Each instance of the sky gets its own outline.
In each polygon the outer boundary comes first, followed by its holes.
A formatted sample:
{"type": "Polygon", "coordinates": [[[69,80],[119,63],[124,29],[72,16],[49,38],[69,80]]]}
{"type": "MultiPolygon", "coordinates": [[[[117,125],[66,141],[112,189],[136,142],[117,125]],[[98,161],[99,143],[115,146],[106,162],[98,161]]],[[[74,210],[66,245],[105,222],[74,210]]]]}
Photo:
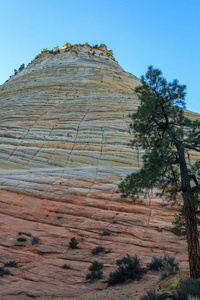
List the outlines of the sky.
{"type": "Polygon", "coordinates": [[[18,69],[22,63],[28,64],[39,53],[45,48],[51,49],[57,45],[61,47],[67,42],[76,44],[88,42],[90,45],[103,43],[107,45],[109,50],[113,50],[115,58],[125,71],[129,72],[138,77],[145,74],[149,65],[162,70],[164,76],[168,82],[178,78],[180,84],[187,84],[186,106],[189,110],[200,113],[199,81],[200,59],[200,0],[108,0],[12,0],[0,0],[0,84],[2,84],[14,73],[14,69],[18,69]]]}

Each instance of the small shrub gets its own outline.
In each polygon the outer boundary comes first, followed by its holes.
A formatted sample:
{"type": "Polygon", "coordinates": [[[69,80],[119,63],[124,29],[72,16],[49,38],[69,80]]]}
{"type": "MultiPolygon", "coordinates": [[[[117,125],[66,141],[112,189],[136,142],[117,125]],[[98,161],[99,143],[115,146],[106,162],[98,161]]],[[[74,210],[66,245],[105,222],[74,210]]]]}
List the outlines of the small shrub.
{"type": "Polygon", "coordinates": [[[95,281],[102,278],[103,274],[103,272],[99,270],[100,271],[96,271],[92,270],[91,272],[86,275],[86,280],[95,281]]]}
{"type": "Polygon", "coordinates": [[[86,275],[86,280],[94,281],[102,278],[103,272],[100,270],[103,268],[103,264],[98,262],[99,261],[94,261],[90,264],[92,265],[88,268],[91,272],[86,275]]]}
{"type": "Polygon", "coordinates": [[[65,264],[61,267],[64,269],[71,269],[70,265],[66,264],[65,264]]]}
{"type": "Polygon", "coordinates": [[[19,68],[19,70],[17,71],[21,71],[25,68],[25,64],[22,64],[19,68]]]}
{"type": "Polygon", "coordinates": [[[145,271],[145,270],[140,264],[140,260],[137,255],[136,255],[132,257],[128,255],[127,256],[123,258],[116,261],[118,268],[116,271],[110,273],[109,275],[108,284],[111,285],[127,282],[125,281],[129,280],[133,280],[137,279],[138,280],[144,275],[145,271]]]}
{"type": "Polygon", "coordinates": [[[91,264],[91,266],[89,268],[90,272],[91,271],[95,270],[93,271],[99,271],[103,268],[103,264],[97,261],[93,261],[91,264]]]}
{"type": "Polygon", "coordinates": [[[112,248],[110,248],[104,252],[106,253],[107,254],[112,252],[112,248]]]}
{"type": "Polygon", "coordinates": [[[117,224],[117,221],[115,220],[112,221],[113,224],[117,224]]]}
{"type": "Polygon", "coordinates": [[[18,235],[25,235],[29,237],[33,236],[32,235],[31,233],[22,232],[18,232],[18,235]]]}
{"type": "Polygon", "coordinates": [[[0,277],[7,275],[12,275],[10,271],[9,270],[4,268],[5,267],[0,267],[0,277]]]}
{"type": "Polygon", "coordinates": [[[98,235],[102,236],[110,236],[111,235],[109,231],[102,231],[104,232],[98,235]]]}
{"type": "Polygon", "coordinates": [[[100,253],[105,252],[105,248],[101,246],[98,246],[91,251],[92,254],[96,254],[100,253]]]}
{"type": "Polygon", "coordinates": [[[163,258],[159,257],[153,256],[151,261],[147,266],[149,270],[154,270],[158,271],[162,266],[163,258]]]}
{"type": "Polygon", "coordinates": [[[179,269],[178,264],[179,263],[175,263],[175,258],[168,255],[164,255],[164,257],[159,257],[153,256],[151,261],[148,265],[147,268],[150,270],[160,270],[161,272],[161,279],[165,279],[164,278],[169,276],[173,274],[176,274],[179,269]]]}
{"type": "Polygon", "coordinates": [[[67,48],[71,47],[71,43],[65,43],[64,47],[65,46],[67,48]]]}
{"type": "Polygon", "coordinates": [[[147,291],[147,294],[141,297],[140,300],[165,300],[170,299],[168,300],[172,299],[170,294],[168,293],[157,294],[155,291],[155,290],[151,291],[147,291]]]}
{"type": "Polygon", "coordinates": [[[92,55],[95,55],[95,51],[94,52],[93,50],[92,55]]]}
{"type": "Polygon", "coordinates": [[[4,267],[13,267],[17,268],[18,266],[18,264],[14,261],[8,261],[10,262],[6,262],[4,265],[4,267]]]}
{"type": "Polygon", "coordinates": [[[72,249],[74,249],[79,248],[77,246],[79,243],[76,239],[74,236],[73,239],[72,237],[69,243],[69,247],[72,249]]]}
{"type": "Polygon", "coordinates": [[[195,300],[199,300],[200,292],[200,281],[196,279],[192,278],[191,278],[184,280],[180,285],[180,286],[175,294],[174,292],[171,299],[178,300],[183,300],[188,299],[195,300]]]}
{"type": "Polygon", "coordinates": [[[53,50],[56,52],[60,53],[60,50],[58,46],[54,46],[56,47],[53,47],[53,50]]]}
{"type": "Polygon", "coordinates": [[[26,242],[28,240],[26,238],[22,237],[21,237],[16,240],[19,242],[26,242]]]}
{"type": "Polygon", "coordinates": [[[179,263],[175,263],[175,259],[176,258],[165,255],[162,262],[162,267],[160,268],[161,274],[161,279],[163,279],[169,276],[177,273],[179,269],[178,264],[179,263]]]}
{"type": "Polygon", "coordinates": [[[31,245],[35,245],[38,244],[40,239],[37,237],[32,237],[31,241],[31,245]]]}
{"type": "Polygon", "coordinates": [[[173,282],[170,284],[168,288],[171,290],[177,290],[182,282],[183,282],[183,279],[181,275],[177,278],[175,277],[173,282]]]}

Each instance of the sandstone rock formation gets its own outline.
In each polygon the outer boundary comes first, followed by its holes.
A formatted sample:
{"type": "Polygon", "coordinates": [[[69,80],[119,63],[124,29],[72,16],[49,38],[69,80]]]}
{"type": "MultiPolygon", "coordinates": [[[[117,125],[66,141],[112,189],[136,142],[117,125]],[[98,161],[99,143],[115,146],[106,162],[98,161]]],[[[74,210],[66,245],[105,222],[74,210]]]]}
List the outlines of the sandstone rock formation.
{"type": "MultiPolygon", "coordinates": [[[[77,296],[98,289],[107,288],[105,281],[110,271],[115,268],[115,260],[127,253],[139,255],[145,265],[153,255],[160,255],[164,253],[175,254],[183,272],[188,271],[186,242],[184,238],[178,238],[170,232],[171,223],[174,218],[174,207],[152,196],[140,204],[135,204],[128,200],[122,200],[117,192],[117,185],[122,177],[140,167],[142,151],[137,151],[130,148],[129,114],[135,111],[139,103],[133,89],[139,84],[139,79],[123,70],[104,45],[94,48],[87,45],[64,46],[59,52],[44,51],[33,60],[26,68],[19,72],[0,87],[0,186],[0,221],[1,225],[0,240],[0,266],[9,261],[16,261],[20,267],[10,269],[13,275],[0,277],[0,291],[1,299],[28,299],[32,297],[43,299],[66,299],[71,296],[77,296]],[[104,278],[93,284],[87,283],[85,279],[90,264],[95,258],[104,264],[104,278]],[[111,250],[94,257],[90,251],[99,245],[111,250]],[[69,249],[69,240],[74,236],[79,243],[77,249],[69,249]],[[71,270],[61,268],[65,263],[71,266],[71,270]],[[33,237],[38,237],[36,245],[32,241],[33,237]],[[20,241],[18,237],[24,237],[27,241],[20,241]]],[[[199,118],[199,115],[188,111],[187,114],[192,118],[199,118]]]]}

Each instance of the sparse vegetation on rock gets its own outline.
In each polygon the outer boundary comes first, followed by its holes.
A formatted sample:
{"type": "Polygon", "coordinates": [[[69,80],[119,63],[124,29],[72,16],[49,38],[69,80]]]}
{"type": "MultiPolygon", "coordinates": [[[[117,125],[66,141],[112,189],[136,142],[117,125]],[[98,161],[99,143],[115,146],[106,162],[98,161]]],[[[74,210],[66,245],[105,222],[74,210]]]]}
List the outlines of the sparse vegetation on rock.
{"type": "MultiPolygon", "coordinates": [[[[51,50],[46,49],[48,48],[44,48],[41,52],[41,53],[36,56],[35,59],[37,59],[40,57],[45,56],[49,54],[51,54],[55,55],[59,53],[60,53],[61,50],[65,49],[65,53],[66,51],[70,51],[70,49],[74,50],[77,46],[86,47],[90,48],[90,50],[95,49],[101,50],[103,55],[103,52],[108,56],[113,58],[114,61],[113,52],[112,50],[108,50],[106,45],[101,43],[99,47],[96,43],[96,45],[90,46],[87,42],[83,44],[75,44],[71,45],[71,43],[67,43],[69,42],[65,43],[63,47],[60,50],[58,46],[53,47],[53,49],[51,50]]],[[[93,53],[88,52],[88,54],[96,55],[94,54],[97,52],[93,51],[91,52],[93,53]]],[[[19,71],[14,70],[17,72],[19,71]]]]}
{"type": "Polygon", "coordinates": [[[27,239],[23,237],[21,237],[17,238],[17,241],[20,242],[26,242],[27,240],[27,239]]]}
{"type": "Polygon", "coordinates": [[[183,279],[181,275],[179,276],[174,278],[173,281],[168,287],[170,290],[177,290],[182,282],[183,282],[183,279]]]}
{"type": "MultiPolygon", "coordinates": [[[[25,68],[25,64],[21,64],[21,65],[18,70],[14,69],[14,75],[10,75],[9,78],[13,77],[14,76],[24,69],[25,68]]],[[[7,81],[6,80],[6,82],[7,82],[7,81]]]]}
{"type": "Polygon", "coordinates": [[[79,242],[77,241],[75,237],[71,238],[71,239],[69,243],[69,247],[72,249],[74,249],[78,248],[78,246],[79,242]]]}
{"type": "Polygon", "coordinates": [[[112,234],[108,231],[104,231],[98,235],[102,236],[110,236],[112,234]]]}
{"type": "Polygon", "coordinates": [[[69,48],[71,47],[71,43],[67,43],[69,42],[65,43],[64,47],[69,48]]]}
{"type": "Polygon", "coordinates": [[[153,256],[151,261],[147,266],[149,270],[154,270],[158,271],[162,266],[163,259],[164,258],[160,257],[153,256]]]}
{"type": "Polygon", "coordinates": [[[92,270],[97,271],[98,271],[102,269],[103,268],[103,264],[97,261],[93,261],[91,264],[91,266],[89,268],[90,271],[94,271],[92,270]]]}
{"type": "Polygon", "coordinates": [[[142,278],[146,271],[144,267],[141,266],[139,257],[137,255],[133,256],[128,255],[125,257],[116,261],[118,268],[116,271],[112,272],[109,274],[108,283],[109,285],[113,285],[123,283],[128,281],[129,280],[138,280],[142,278]]]}
{"type": "Polygon", "coordinates": [[[54,52],[59,53],[60,53],[60,50],[58,46],[54,46],[56,47],[53,47],[54,52]]]}
{"type": "Polygon", "coordinates": [[[86,280],[95,281],[102,278],[103,274],[103,272],[101,271],[92,271],[86,275],[86,280]]]}
{"type": "Polygon", "coordinates": [[[94,261],[90,264],[92,265],[88,268],[91,272],[86,275],[86,280],[94,281],[102,278],[103,274],[103,272],[101,271],[103,267],[103,264],[98,262],[99,261],[94,261]]]}
{"type": "Polygon", "coordinates": [[[71,266],[67,264],[65,264],[61,267],[64,269],[71,269],[71,266]]]}
{"type": "Polygon", "coordinates": [[[191,278],[189,278],[185,280],[180,284],[180,286],[174,294],[173,292],[172,299],[177,300],[186,300],[184,299],[193,300],[199,300],[200,294],[200,281],[197,279],[191,278]]]}
{"type": "Polygon", "coordinates": [[[5,263],[4,266],[5,267],[11,267],[18,268],[18,263],[15,261],[9,261],[5,263]]]}
{"type": "Polygon", "coordinates": [[[19,71],[21,71],[25,68],[25,64],[23,64],[19,67],[19,71]]]}
{"type": "Polygon", "coordinates": [[[100,253],[105,252],[105,248],[101,246],[98,246],[91,251],[92,254],[96,254],[100,253]]]}
{"type": "Polygon", "coordinates": [[[32,237],[31,241],[31,245],[35,245],[38,244],[40,239],[38,238],[40,237],[32,237]]]}
{"type": "Polygon", "coordinates": [[[5,267],[0,267],[0,277],[2,277],[6,275],[12,275],[12,274],[9,270],[4,268],[5,267]]]}
{"type": "Polygon", "coordinates": [[[163,260],[162,265],[160,269],[161,273],[161,279],[165,279],[164,278],[172,275],[177,273],[179,269],[178,264],[174,263],[172,259],[171,261],[167,259],[165,260],[163,260]]]}
{"type": "Polygon", "coordinates": [[[25,235],[29,237],[33,236],[32,235],[31,233],[22,232],[18,232],[18,235],[25,235]]]}
{"type": "Polygon", "coordinates": [[[151,261],[147,266],[147,267],[149,270],[153,270],[160,271],[161,273],[161,278],[163,279],[173,274],[176,274],[179,270],[179,268],[178,263],[175,263],[175,257],[167,255],[162,256],[164,257],[159,257],[153,256],[151,261]]]}

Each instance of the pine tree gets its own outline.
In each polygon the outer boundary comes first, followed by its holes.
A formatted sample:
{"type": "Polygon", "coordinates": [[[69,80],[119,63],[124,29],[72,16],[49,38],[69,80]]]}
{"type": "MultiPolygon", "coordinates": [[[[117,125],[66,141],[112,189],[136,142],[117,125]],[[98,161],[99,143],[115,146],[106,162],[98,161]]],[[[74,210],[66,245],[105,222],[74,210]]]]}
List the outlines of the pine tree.
{"type": "Polygon", "coordinates": [[[196,278],[200,278],[200,262],[199,243],[197,225],[197,216],[199,212],[200,200],[199,202],[200,186],[199,182],[200,174],[200,162],[198,161],[192,164],[190,160],[190,152],[200,152],[200,120],[192,120],[184,116],[186,85],[179,85],[178,80],[168,83],[162,76],[162,72],[150,66],[145,76],[141,76],[141,85],[135,89],[140,101],[140,105],[137,112],[131,116],[133,121],[130,125],[134,135],[132,143],[132,147],[145,149],[145,153],[143,156],[143,166],[139,171],[128,176],[120,183],[119,187],[124,197],[131,196],[134,200],[141,195],[146,195],[150,189],[157,188],[159,195],[168,199],[177,201],[181,196],[185,221],[190,271],[190,276],[196,278]]]}

